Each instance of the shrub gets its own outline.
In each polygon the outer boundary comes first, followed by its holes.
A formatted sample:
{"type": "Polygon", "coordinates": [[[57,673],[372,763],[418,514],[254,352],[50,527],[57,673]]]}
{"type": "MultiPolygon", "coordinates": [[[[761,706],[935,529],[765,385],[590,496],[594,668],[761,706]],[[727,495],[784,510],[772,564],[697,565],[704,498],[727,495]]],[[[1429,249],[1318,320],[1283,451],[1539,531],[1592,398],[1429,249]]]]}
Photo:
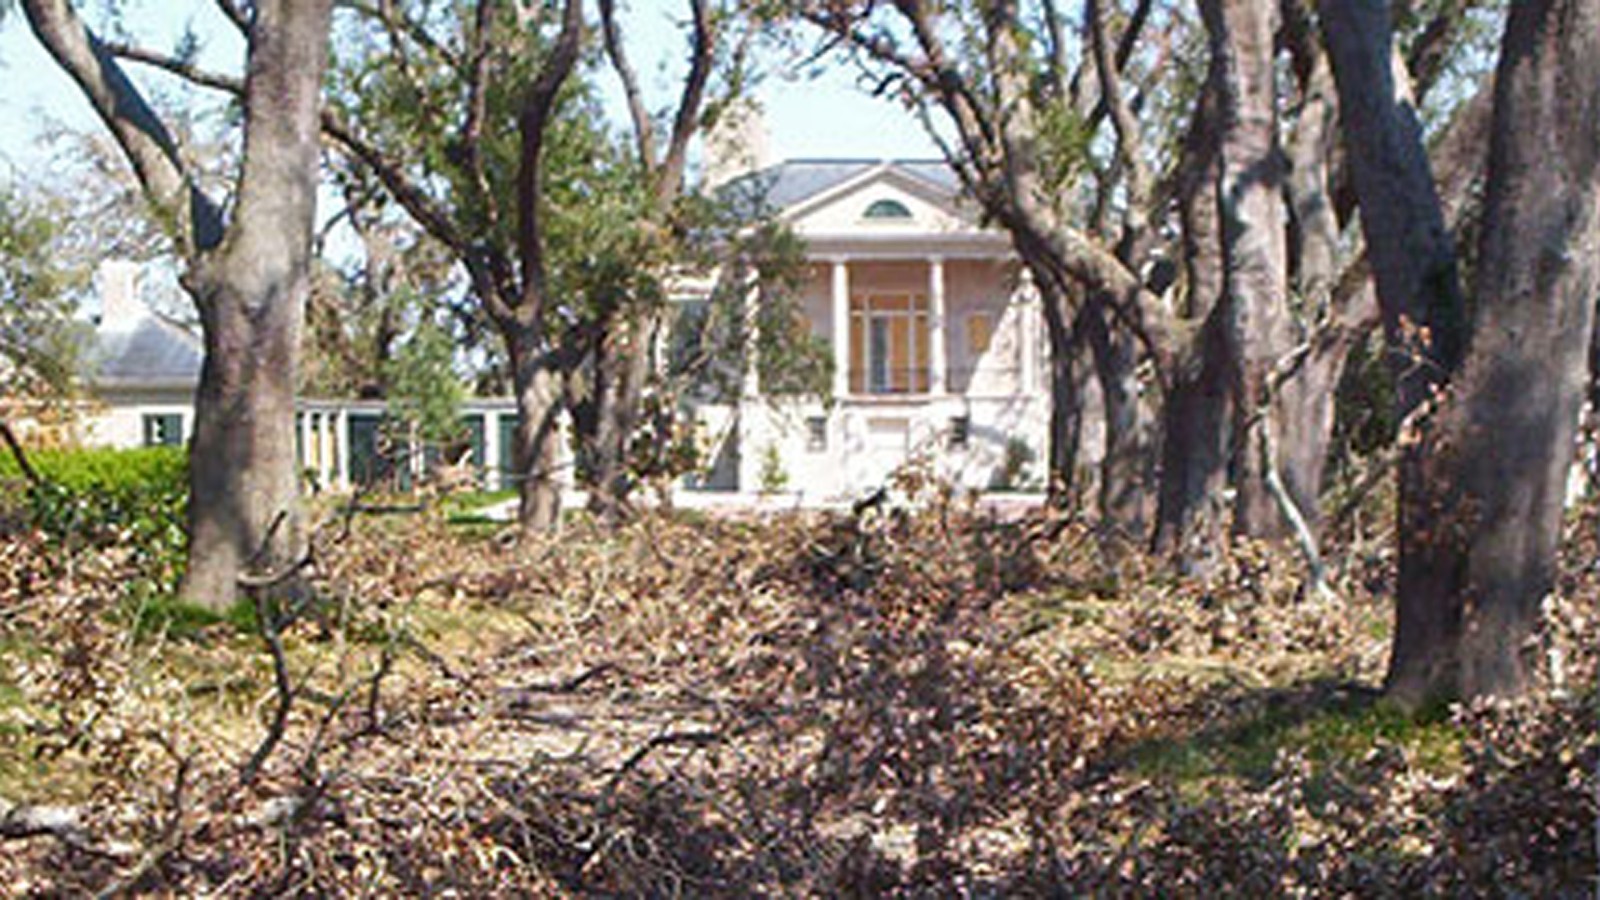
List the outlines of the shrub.
{"type": "Polygon", "coordinates": [[[176,580],[185,542],[184,522],[187,497],[186,456],[181,448],[162,447],[131,450],[89,449],[37,451],[28,457],[45,482],[27,485],[13,459],[0,456],[0,483],[12,486],[9,495],[20,499],[21,518],[60,546],[70,549],[122,546],[130,549],[132,561],[154,588],[169,590],[176,580]]]}

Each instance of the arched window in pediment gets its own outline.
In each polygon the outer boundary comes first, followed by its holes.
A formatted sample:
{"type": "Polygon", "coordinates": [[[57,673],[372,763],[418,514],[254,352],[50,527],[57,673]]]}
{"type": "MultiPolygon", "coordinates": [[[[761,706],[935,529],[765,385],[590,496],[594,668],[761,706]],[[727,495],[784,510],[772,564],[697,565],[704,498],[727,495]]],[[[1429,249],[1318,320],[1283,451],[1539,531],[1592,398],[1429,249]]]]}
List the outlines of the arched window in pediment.
{"type": "Polygon", "coordinates": [[[897,200],[884,198],[874,201],[865,210],[863,218],[869,220],[908,220],[912,218],[911,212],[904,204],[897,200]]]}

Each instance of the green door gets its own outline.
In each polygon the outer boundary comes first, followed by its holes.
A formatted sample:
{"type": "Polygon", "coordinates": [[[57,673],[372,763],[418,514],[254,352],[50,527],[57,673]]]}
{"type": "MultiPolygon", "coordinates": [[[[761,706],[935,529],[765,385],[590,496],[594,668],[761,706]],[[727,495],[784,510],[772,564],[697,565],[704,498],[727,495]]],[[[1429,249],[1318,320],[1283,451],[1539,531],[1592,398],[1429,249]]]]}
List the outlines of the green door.
{"type": "Polygon", "coordinates": [[[382,416],[370,413],[350,413],[348,417],[348,453],[349,475],[352,483],[364,487],[371,487],[392,474],[392,462],[382,452],[382,416]]]}
{"type": "Polygon", "coordinates": [[[516,414],[502,414],[499,419],[500,457],[499,465],[502,489],[511,489],[520,485],[515,466],[515,455],[513,451],[519,419],[516,414]]]}

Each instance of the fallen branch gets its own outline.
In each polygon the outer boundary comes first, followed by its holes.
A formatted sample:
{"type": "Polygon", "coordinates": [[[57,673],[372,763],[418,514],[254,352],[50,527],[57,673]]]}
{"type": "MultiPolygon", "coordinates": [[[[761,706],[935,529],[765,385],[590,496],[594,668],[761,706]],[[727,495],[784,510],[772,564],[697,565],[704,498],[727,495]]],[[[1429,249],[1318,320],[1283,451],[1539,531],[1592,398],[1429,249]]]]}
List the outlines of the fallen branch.
{"type": "MultiPolygon", "coordinates": [[[[276,573],[253,577],[248,571],[239,575],[239,585],[253,595],[259,624],[272,659],[277,702],[268,732],[240,770],[239,785],[245,787],[255,780],[266,760],[283,737],[294,698],[293,686],[290,679],[277,616],[269,597],[269,589],[283,584],[310,564],[312,555],[309,548],[302,559],[276,573]]],[[[257,554],[257,560],[264,558],[277,532],[287,518],[287,511],[280,511],[269,527],[257,554]]]]}
{"type": "Polygon", "coordinates": [[[7,805],[0,800],[0,840],[18,840],[44,836],[52,837],[71,849],[88,854],[116,860],[125,860],[137,854],[138,848],[129,843],[113,841],[98,843],[94,840],[83,823],[83,811],[81,807],[50,805],[7,805]]]}
{"type": "Polygon", "coordinates": [[[4,442],[22,474],[33,486],[41,486],[46,482],[32,465],[8,421],[0,420],[0,437],[4,442]]]}
{"type": "Polygon", "coordinates": [[[613,775],[606,789],[606,795],[613,794],[627,776],[636,769],[657,749],[670,746],[687,746],[695,748],[702,748],[723,742],[727,739],[723,732],[707,730],[671,731],[653,736],[629,755],[613,775]]]}
{"type": "Polygon", "coordinates": [[[1270,413],[1264,413],[1260,427],[1261,440],[1260,449],[1265,485],[1281,514],[1290,526],[1293,536],[1307,567],[1307,593],[1327,602],[1337,601],[1337,595],[1328,584],[1325,564],[1320,552],[1316,538],[1303,514],[1283,483],[1277,462],[1276,440],[1271,427],[1270,413]]]}

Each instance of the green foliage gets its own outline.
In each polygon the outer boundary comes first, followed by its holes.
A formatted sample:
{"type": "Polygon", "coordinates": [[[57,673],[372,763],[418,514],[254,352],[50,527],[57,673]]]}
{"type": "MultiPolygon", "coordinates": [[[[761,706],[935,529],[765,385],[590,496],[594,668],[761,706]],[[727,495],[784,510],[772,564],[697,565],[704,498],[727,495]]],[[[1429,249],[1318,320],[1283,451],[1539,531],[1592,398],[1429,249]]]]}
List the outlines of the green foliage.
{"type": "Polygon", "coordinates": [[[73,307],[70,292],[78,284],[70,270],[63,268],[55,252],[57,227],[49,209],[9,188],[0,188],[0,386],[0,400],[39,400],[64,396],[70,391],[86,347],[86,327],[72,319],[73,307]]]}
{"type": "MultiPolygon", "coordinates": [[[[755,352],[762,392],[769,396],[828,396],[831,388],[832,354],[827,340],[813,335],[802,313],[800,292],[807,273],[803,240],[780,223],[764,222],[740,233],[731,233],[724,249],[724,272],[705,303],[685,306],[673,322],[668,344],[668,375],[681,384],[682,393],[720,402],[738,396],[749,353],[755,352]],[[750,321],[749,300],[755,299],[754,322],[750,321]]],[[[741,214],[731,203],[722,214],[736,217],[741,214]]]]}
{"type": "Polygon", "coordinates": [[[1069,103],[1057,101],[1042,109],[1040,116],[1039,145],[1041,149],[1041,170],[1048,185],[1054,192],[1067,192],[1076,184],[1079,178],[1094,167],[1092,151],[1094,134],[1085,121],[1069,103]]]}
{"type": "MultiPolygon", "coordinates": [[[[187,462],[184,449],[172,447],[154,447],[131,450],[93,449],[38,451],[28,457],[45,482],[24,487],[26,521],[63,549],[103,548],[115,545],[129,548],[131,563],[141,575],[133,590],[167,594],[175,587],[180,574],[186,539],[184,526],[187,501],[187,462]]],[[[0,483],[25,485],[13,459],[0,456],[0,483]]]]}
{"type": "Polygon", "coordinates": [[[1004,491],[1025,490],[1033,484],[1031,469],[1036,460],[1036,454],[1030,445],[1020,438],[1012,437],[1007,440],[1001,464],[994,474],[990,486],[993,490],[1004,491]]]}
{"type": "Polygon", "coordinates": [[[780,451],[776,444],[768,444],[763,448],[760,462],[759,479],[760,492],[764,494],[776,494],[786,489],[790,481],[790,477],[784,465],[780,451]]]}
{"type": "Polygon", "coordinates": [[[466,392],[454,367],[454,343],[446,332],[432,323],[424,322],[402,345],[386,366],[386,380],[389,386],[388,414],[403,430],[413,430],[425,444],[436,445],[450,442],[459,438],[462,428],[460,408],[466,392]]]}

